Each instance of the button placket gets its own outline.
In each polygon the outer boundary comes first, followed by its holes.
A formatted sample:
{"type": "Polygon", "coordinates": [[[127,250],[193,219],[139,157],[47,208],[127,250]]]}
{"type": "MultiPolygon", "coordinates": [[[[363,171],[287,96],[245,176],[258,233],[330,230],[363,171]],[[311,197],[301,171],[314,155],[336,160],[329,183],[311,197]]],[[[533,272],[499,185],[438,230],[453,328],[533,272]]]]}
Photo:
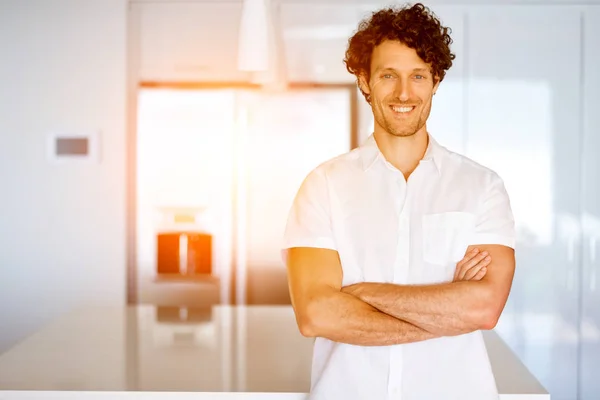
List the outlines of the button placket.
{"type": "Polygon", "coordinates": [[[391,399],[399,399],[403,381],[402,377],[403,371],[403,346],[400,345],[396,346],[392,346],[390,349],[390,364],[388,384],[388,397],[391,399]]]}
{"type": "Polygon", "coordinates": [[[402,176],[396,178],[396,181],[393,190],[395,201],[395,216],[397,227],[396,229],[397,233],[396,249],[393,267],[393,283],[401,283],[405,274],[403,270],[406,269],[406,265],[404,245],[408,239],[408,232],[403,221],[404,221],[407,207],[406,202],[406,184],[402,176]]]}
{"type": "Polygon", "coordinates": [[[396,247],[396,259],[394,273],[394,283],[401,284],[406,284],[409,270],[410,250],[410,194],[408,191],[408,184],[403,181],[403,179],[398,183],[403,193],[403,205],[398,214],[398,239],[396,247]]]}

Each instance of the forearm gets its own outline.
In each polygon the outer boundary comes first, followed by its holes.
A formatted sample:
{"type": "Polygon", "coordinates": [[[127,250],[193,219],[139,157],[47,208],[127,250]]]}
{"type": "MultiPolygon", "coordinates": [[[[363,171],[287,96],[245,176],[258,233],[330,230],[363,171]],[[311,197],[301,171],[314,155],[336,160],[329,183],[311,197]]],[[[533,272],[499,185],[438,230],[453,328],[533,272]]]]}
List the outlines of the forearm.
{"type": "Polygon", "coordinates": [[[400,320],[380,311],[351,295],[333,289],[319,295],[307,305],[306,313],[307,319],[301,325],[301,329],[306,336],[323,337],[337,342],[367,346],[380,346],[416,342],[439,337],[439,335],[431,333],[408,322],[400,320]]]}
{"type": "Polygon", "coordinates": [[[462,281],[432,285],[402,285],[371,283],[361,283],[354,294],[357,298],[386,314],[408,322],[434,334],[445,336],[459,335],[481,329],[487,329],[488,324],[489,296],[486,286],[481,282],[462,281]]]}

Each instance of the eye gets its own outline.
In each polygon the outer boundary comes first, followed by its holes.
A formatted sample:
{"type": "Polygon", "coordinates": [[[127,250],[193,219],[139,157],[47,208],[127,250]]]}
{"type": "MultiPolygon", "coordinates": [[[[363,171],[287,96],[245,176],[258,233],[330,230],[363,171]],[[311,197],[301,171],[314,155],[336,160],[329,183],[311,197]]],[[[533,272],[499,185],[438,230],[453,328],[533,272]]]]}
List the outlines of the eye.
{"type": "Polygon", "coordinates": [[[391,74],[386,74],[382,75],[382,78],[387,79],[392,79],[393,77],[393,75],[391,74]]]}
{"type": "Polygon", "coordinates": [[[420,79],[418,80],[423,79],[426,78],[422,75],[416,75],[415,78],[420,79]]]}

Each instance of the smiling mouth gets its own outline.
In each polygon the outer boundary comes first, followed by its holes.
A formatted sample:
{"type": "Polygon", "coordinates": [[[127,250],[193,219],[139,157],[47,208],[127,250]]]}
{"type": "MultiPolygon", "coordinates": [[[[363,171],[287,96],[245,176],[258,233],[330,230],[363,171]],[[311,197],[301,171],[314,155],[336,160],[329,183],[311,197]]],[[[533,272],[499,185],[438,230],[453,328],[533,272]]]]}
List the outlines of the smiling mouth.
{"type": "Polygon", "coordinates": [[[408,115],[412,113],[412,111],[417,107],[413,106],[390,106],[391,110],[395,113],[399,115],[408,115]]]}

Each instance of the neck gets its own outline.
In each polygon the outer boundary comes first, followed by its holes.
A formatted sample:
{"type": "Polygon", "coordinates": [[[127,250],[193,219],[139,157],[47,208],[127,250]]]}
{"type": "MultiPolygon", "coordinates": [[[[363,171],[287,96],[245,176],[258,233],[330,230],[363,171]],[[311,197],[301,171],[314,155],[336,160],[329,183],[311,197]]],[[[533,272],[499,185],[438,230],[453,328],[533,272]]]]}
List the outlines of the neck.
{"type": "Polygon", "coordinates": [[[429,142],[427,130],[425,126],[413,135],[404,137],[391,135],[385,131],[377,130],[373,133],[379,149],[387,161],[403,173],[406,179],[412,173],[424,156],[429,142]]]}

